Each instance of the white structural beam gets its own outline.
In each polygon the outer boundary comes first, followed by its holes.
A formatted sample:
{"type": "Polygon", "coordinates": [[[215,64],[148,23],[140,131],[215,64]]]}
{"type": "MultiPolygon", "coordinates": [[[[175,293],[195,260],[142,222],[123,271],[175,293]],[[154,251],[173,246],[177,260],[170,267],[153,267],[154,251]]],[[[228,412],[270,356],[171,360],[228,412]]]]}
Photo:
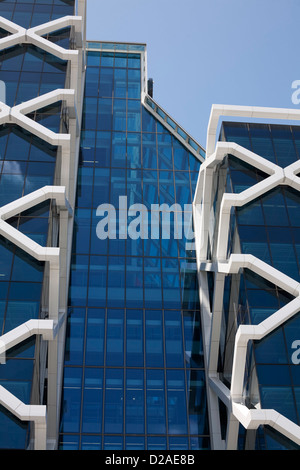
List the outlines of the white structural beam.
{"type": "MultiPolygon", "coordinates": [[[[34,446],[34,450],[46,450],[47,446],[47,407],[43,405],[26,405],[18,399],[4,387],[0,385],[0,404],[4,407],[20,420],[25,421],[29,421],[34,423],[34,435],[35,433],[34,446]]],[[[6,352],[10,349],[26,340],[34,335],[41,335],[45,341],[52,341],[58,332],[59,324],[51,320],[32,319],[9,331],[0,337],[0,363],[5,365],[6,356],[6,352]]]]}
{"type": "Polygon", "coordinates": [[[72,153],[72,139],[79,135],[76,99],[74,90],[64,89],[57,89],[16,106],[10,107],[0,102],[0,124],[4,124],[8,123],[17,125],[53,146],[58,146],[62,148],[61,169],[61,184],[67,188],[67,194],[69,190],[70,169],[72,153]],[[30,118],[26,115],[60,101],[62,101],[69,111],[69,117],[77,123],[72,127],[72,131],[68,134],[56,133],[30,118]]]}
{"type": "Polygon", "coordinates": [[[0,17],[0,27],[4,30],[11,34],[3,38],[1,38],[0,43],[0,50],[6,49],[22,43],[22,41],[26,39],[26,29],[1,16],[0,17]]]}
{"type": "Polygon", "coordinates": [[[208,126],[206,146],[207,158],[209,158],[214,151],[216,143],[216,135],[218,128],[219,120],[221,116],[241,118],[272,120],[299,121],[300,119],[300,110],[294,109],[274,108],[264,107],[242,106],[220,105],[212,105],[208,126]]]}
{"type": "Polygon", "coordinates": [[[70,16],[66,16],[41,25],[36,26],[26,30],[26,29],[0,16],[0,27],[11,34],[1,39],[0,40],[0,50],[22,44],[31,44],[57,57],[62,60],[71,61],[71,82],[70,87],[77,91],[78,78],[81,73],[79,69],[79,51],[66,49],[42,37],[42,35],[48,34],[70,26],[74,27],[76,34],[80,34],[83,42],[83,21],[82,17],[70,16]]]}
{"type": "Polygon", "coordinates": [[[233,402],[232,407],[234,414],[242,425],[247,429],[256,429],[262,424],[270,426],[283,435],[292,441],[299,445],[300,445],[300,427],[287,418],[281,414],[272,409],[249,409],[245,406],[239,403],[233,402]]]}
{"type": "Polygon", "coordinates": [[[55,200],[57,206],[63,209],[68,210],[72,215],[72,210],[67,199],[66,194],[66,189],[62,186],[45,186],[9,203],[4,206],[0,207],[0,219],[4,221],[15,216],[20,213],[25,211],[49,199],[55,200]]]}
{"type": "Polygon", "coordinates": [[[42,339],[52,341],[55,335],[57,324],[55,324],[53,320],[31,319],[21,325],[6,333],[0,337],[0,354],[1,364],[5,363],[6,359],[6,352],[13,347],[18,344],[24,341],[30,337],[34,335],[40,335],[44,338],[42,339]]]}
{"type": "Polygon", "coordinates": [[[60,248],[52,247],[43,247],[27,236],[16,229],[6,222],[7,219],[24,211],[48,199],[56,200],[58,206],[67,210],[68,204],[65,194],[65,188],[61,187],[46,186],[8,204],[0,209],[0,234],[34,258],[40,261],[49,262],[49,318],[58,321],[59,313],[59,282],[61,258],[60,255],[60,248]]]}
{"type": "Polygon", "coordinates": [[[29,420],[35,422],[35,449],[41,449],[50,448],[57,448],[64,347],[66,307],[73,224],[73,209],[75,201],[82,105],[84,88],[86,25],[86,0],[77,0],[77,16],[67,16],[32,28],[26,29],[0,16],[0,27],[10,34],[0,40],[0,50],[23,44],[30,44],[68,63],[66,78],[66,89],[59,89],[12,107],[0,101],[0,124],[12,124],[20,127],[51,145],[59,147],[60,170],[57,177],[59,186],[45,187],[0,208],[0,233],[37,260],[49,262],[49,271],[46,277],[47,281],[46,289],[48,301],[44,307],[48,310],[48,320],[39,327],[33,320],[2,337],[0,344],[3,350],[17,341],[21,341],[28,335],[38,333],[49,339],[48,350],[48,398],[47,407],[24,405],[3,388],[0,397],[3,404],[22,420],[29,420]],[[8,219],[21,212],[42,202],[47,199],[55,200],[59,215],[58,227],[54,222],[54,230],[59,231],[59,247],[43,247],[15,229],[7,223],[8,219]],[[56,133],[28,117],[28,114],[62,100],[68,119],[68,134],[56,133]],[[71,29],[72,49],[66,49],[48,40],[44,36],[68,27],[71,29]],[[45,330],[49,327],[49,337],[45,330]]]}
{"type": "Polygon", "coordinates": [[[43,405],[27,405],[25,404],[2,386],[0,384],[0,404],[3,406],[21,421],[28,421],[33,422],[34,426],[34,450],[46,450],[47,430],[47,407],[43,405]]]}
{"type": "MultiPolygon", "coordinates": [[[[300,164],[298,160],[284,169],[235,143],[225,142],[215,142],[220,116],[229,116],[283,120],[300,120],[300,110],[273,109],[265,108],[214,105],[211,112],[207,135],[207,159],[201,166],[193,206],[193,211],[195,230],[195,241],[199,282],[200,302],[203,325],[203,339],[206,353],[205,357],[207,372],[208,395],[213,403],[216,396],[224,402],[228,409],[228,425],[225,448],[230,449],[236,448],[238,435],[238,422],[248,429],[256,429],[260,425],[269,425],[296,443],[300,445],[300,427],[280,414],[276,410],[248,409],[244,403],[243,390],[248,342],[254,340],[259,341],[293,317],[300,309],[300,286],[298,282],[259,259],[251,255],[235,254],[227,254],[231,207],[241,207],[280,185],[287,185],[300,192],[300,179],[297,175],[300,171],[300,164]],[[239,325],[235,337],[230,390],[218,378],[217,365],[219,352],[225,276],[239,273],[245,267],[292,295],[294,299],[258,325],[239,325]],[[223,194],[220,205],[217,223],[217,245],[212,259],[207,259],[209,237],[212,233],[210,228],[214,215],[213,203],[219,166],[227,155],[232,155],[266,174],[265,179],[238,194],[223,194]],[[205,272],[213,272],[215,281],[213,305],[212,309],[207,299],[209,294],[203,295],[203,287],[206,291],[205,272]]],[[[213,436],[213,448],[223,448],[214,425],[216,432],[213,436]]],[[[210,414],[216,415],[215,410],[211,409],[210,414]]]]}

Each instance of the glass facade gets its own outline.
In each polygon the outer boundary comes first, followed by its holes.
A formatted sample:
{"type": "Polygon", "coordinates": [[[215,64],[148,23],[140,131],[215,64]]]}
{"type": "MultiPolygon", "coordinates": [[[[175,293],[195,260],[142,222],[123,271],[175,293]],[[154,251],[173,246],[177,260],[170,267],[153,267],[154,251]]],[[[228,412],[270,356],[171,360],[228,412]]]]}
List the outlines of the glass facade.
{"type": "MultiPolygon", "coordinates": [[[[247,205],[233,209],[231,220],[231,234],[229,253],[237,251],[237,239],[239,243],[239,252],[254,255],[295,280],[300,281],[299,260],[299,239],[299,206],[300,200],[299,193],[288,186],[280,186],[257,198],[247,205]]],[[[300,331],[300,316],[298,314],[260,341],[252,341],[248,354],[247,372],[248,376],[244,391],[251,405],[260,402],[262,408],[274,409],[299,425],[300,421],[299,397],[300,373],[299,367],[293,360],[293,342],[298,339],[300,331]],[[258,383],[257,387],[253,387],[254,381],[258,383]]],[[[300,158],[299,127],[272,125],[223,123],[222,136],[223,140],[235,142],[284,168],[300,158]]],[[[240,277],[236,302],[237,320],[238,324],[258,324],[292,300],[292,296],[246,269],[240,277]]],[[[227,165],[227,181],[226,192],[240,192],[267,177],[256,169],[236,159],[232,156],[228,156],[227,165]]],[[[270,428],[266,426],[257,432],[256,449],[287,449],[297,447],[270,428]]],[[[226,378],[225,353],[220,368],[226,378]]],[[[232,295],[233,289],[228,278],[226,290],[232,295]]],[[[229,303],[224,309],[229,318],[229,303]]],[[[242,438],[240,444],[245,445],[242,438]]]]}
{"type": "MultiPolygon", "coordinates": [[[[52,185],[54,180],[57,148],[47,144],[18,126],[11,124],[5,124],[0,127],[0,207],[46,185],[52,185]]],[[[43,318],[45,314],[42,310],[42,293],[44,274],[44,263],[37,261],[0,235],[0,336],[30,319],[43,318]]],[[[23,44],[0,51],[0,80],[6,83],[6,102],[10,107],[57,88],[64,88],[66,77],[66,64],[34,46],[23,44]]],[[[0,384],[26,404],[30,404],[34,398],[34,403],[39,403],[40,398],[36,388],[38,363],[34,337],[8,350],[6,364],[0,365],[0,384]]],[[[27,28],[74,12],[74,1],[55,0],[33,1],[19,1],[0,0],[0,15],[27,28]]],[[[50,203],[43,203],[7,221],[14,227],[43,246],[47,246],[51,210],[50,203]]],[[[1,405],[0,410],[0,448],[25,449],[28,445],[30,427],[28,422],[19,421],[1,405]]],[[[61,104],[47,107],[27,116],[56,132],[60,131],[61,104]]],[[[55,34],[49,35],[48,39],[68,48],[69,31],[60,31],[55,34]]],[[[1,37],[6,36],[5,32],[1,30],[1,37]]]]}
{"type": "Polygon", "coordinates": [[[207,422],[205,381],[195,254],[186,237],[176,237],[174,233],[191,224],[191,206],[200,163],[176,138],[141,105],[141,54],[126,46],[110,45],[114,52],[106,51],[109,45],[99,43],[99,49],[91,42],[92,51],[88,49],[85,93],[71,270],[67,339],[66,343],[60,441],[60,449],[160,449],[209,449],[209,434],[207,422]],[[96,209],[103,204],[110,204],[115,210],[109,221],[110,237],[99,237],[99,225],[105,214],[96,209]],[[164,211],[153,211],[159,235],[150,236],[150,209],[153,204],[165,206],[164,211]],[[137,223],[138,212],[132,209],[138,203],[147,215],[137,223]],[[164,216],[170,216],[170,237],[161,235],[166,228],[164,216]],[[172,206],[174,211],[168,212],[167,208],[172,206]]]}
{"type": "MultiPolygon", "coordinates": [[[[143,106],[141,98],[145,87],[145,44],[88,42],[86,75],[73,236],[62,396],[59,437],[59,450],[195,450],[210,449],[199,295],[193,239],[192,205],[201,163],[195,156],[205,157],[203,149],[148,96],[143,106]]],[[[231,213],[228,253],[252,254],[295,280],[300,281],[300,236],[299,193],[288,186],[279,186],[241,207],[234,207],[231,213]]],[[[300,372],[294,345],[299,343],[300,312],[260,341],[252,341],[248,347],[244,388],[245,404],[251,408],[259,402],[262,408],[274,409],[300,426],[300,372]]],[[[57,184],[58,149],[11,122],[0,126],[0,207],[45,186],[57,184]]],[[[230,386],[232,366],[232,341],[240,324],[256,325],[293,300],[291,295],[245,268],[240,274],[226,277],[218,372],[226,386],[230,386]]],[[[0,336],[29,320],[47,318],[43,300],[45,293],[45,267],[0,234],[0,336]]],[[[5,103],[12,107],[56,89],[68,88],[70,71],[68,63],[31,44],[19,44],[0,51],[0,84],[5,83],[5,103]]],[[[300,159],[300,132],[297,126],[223,122],[220,140],[237,143],[283,168],[300,159]]],[[[0,364],[0,385],[26,404],[47,402],[47,384],[40,380],[40,344],[34,337],[8,350],[5,364],[0,364]]],[[[26,29],[75,13],[76,0],[0,0],[0,15],[26,29]]],[[[7,222],[44,247],[53,245],[52,221],[55,216],[52,204],[48,201],[15,216],[7,222]]],[[[229,154],[222,165],[225,187],[219,178],[214,205],[217,213],[221,192],[240,193],[269,176],[229,154]]],[[[27,449],[32,435],[31,423],[19,421],[0,404],[0,449],[27,449]]],[[[295,449],[299,448],[267,425],[249,433],[240,425],[239,450],[251,447],[259,450],[295,449]]],[[[57,103],[29,114],[30,118],[57,133],[68,133],[62,103],[57,103]]],[[[67,49],[76,47],[68,27],[44,36],[50,41],[67,49]]],[[[224,438],[227,420],[221,404],[220,417],[224,438]]],[[[207,273],[211,296],[209,300],[212,306],[213,274],[207,273]]],[[[0,27],[0,39],[10,34],[0,27]]]]}

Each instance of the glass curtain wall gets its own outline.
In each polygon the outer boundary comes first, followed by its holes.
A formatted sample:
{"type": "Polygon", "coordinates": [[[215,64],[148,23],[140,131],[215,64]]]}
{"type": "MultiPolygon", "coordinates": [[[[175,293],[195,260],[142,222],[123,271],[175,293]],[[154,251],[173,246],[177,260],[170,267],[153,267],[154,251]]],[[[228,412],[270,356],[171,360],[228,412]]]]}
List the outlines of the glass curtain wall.
{"type": "MultiPolygon", "coordinates": [[[[177,239],[174,235],[183,219],[184,204],[191,204],[199,170],[199,161],[180,144],[141,104],[141,55],[130,52],[126,53],[88,51],[80,163],[79,167],[69,299],[68,329],[65,356],[60,443],[60,449],[208,449],[209,441],[206,414],[206,399],[195,256],[185,237],[177,239]],[[177,203],[176,211],[170,214],[171,237],[150,237],[150,210],[152,204],[165,204],[170,206],[177,203]],[[124,236],[124,226],[119,222],[127,217],[127,226],[133,227],[139,214],[127,210],[122,201],[126,195],[128,208],[134,204],[142,204],[147,214],[138,230],[148,230],[148,238],[124,236]],[[100,204],[110,204],[116,209],[110,219],[110,238],[100,239],[97,235],[98,224],[103,218],[96,214],[100,204]]],[[[192,214],[190,205],[186,214],[185,226],[189,226],[192,214]]],[[[159,230],[162,231],[162,212],[154,214],[160,221],[159,230]]]]}
{"type": "MultiPolygon", "coordinates": [[[[299,282],[300,253],[299,249],[300,237],[300,194],[288,186],[281,186],[270,191],[243,207],[236,208],[232,215],[231,232],[237,231],[236,236],[239,241],[241,253],[252,254],[299,282]]],[[[254,341],[249,351],[247,368],[249,373],[247,386],[250,401],[257,400],[250,392],[254,369],[257,376],[259,396],[262,408],[274,409],[299,425],[300,421],[300,366],[295,363],[293,354],[295,350],[292,343],[300,337],[300,314],[297,315],[260,341],[254,341]]],[[[300,127],[269,125],[223,123],[223,140],[235,142],[284,168],[300,158],[300,127]]],[[[248,270],[244,270],[243,274],[240,278],[237,306],[237,316],[238,324],[258,324],[292,300],[292,296],[248,270]]],[[[254,168],[229,155],[228,162],[227,192],[240,192],[244,190],[267,177],[254,168]]],[[[257,449],[278,449],[295,448],[295,445],[288,441],[267,426],[257,432],[257,449]]],[[[232,236],[232,247],[236,241],[232,236]]],[[[244,445],[243,438],[240,443],[244,445]]]]}
{"type": "MultiPolygon", "coordinates": [[[[0,207],[31,192],[44,186],[53,184],[57,149],[49,145],[17,126],[8,124],[0,126],[0,207]]],[[[44,265],[31,257],[1,236],[0,243],[0,336],[26,321],[41,316],[41,298],[44,273],[44,265]]],[[[5,82],[6,90],[6,102],[10,107],[57,88],[65,88],[66,64],[36,47],[21,44],[0,52],[0,80],[5,82]]],[[[34,372],[38,367],[36,360],[35,337],[8,351],[6,364],[0,365],[0,384],[26,404],[30,404],[33,391],[32,384],[34,372]]],[[[55,0],[33,1],[15,1],[1,0],[0,5],[0,15],[26,28],[37,25],[74,12],[74,1],[55,0]]],[[[43,246],[47,245],[50,210],[50,203],[43,203],[7,221],[16,228],[43,246]]],[[[19,421],[0,405],[0,448],[26,449],[30,432],[28,423],[19,421]]],[[[29,117],[56,132],[60,132],[60,104],[34,112],[29,117]]],[[[68,47],[69,30],[47,36],[49,40],[56,42],[64,47],[68,47]]],[[[8,34],[1,30],[1,38],[8,34]]]]}

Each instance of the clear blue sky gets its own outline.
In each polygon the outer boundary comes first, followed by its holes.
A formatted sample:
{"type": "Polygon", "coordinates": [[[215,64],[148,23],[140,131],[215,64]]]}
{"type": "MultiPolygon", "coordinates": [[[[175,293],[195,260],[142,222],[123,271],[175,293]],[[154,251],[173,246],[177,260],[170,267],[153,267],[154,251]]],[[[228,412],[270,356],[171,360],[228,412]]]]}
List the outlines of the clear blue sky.
{"type": "Polygon", "coordinates": [[[278,107],[300,109],[300,105],[294,105],[291,100],[292,92],[291,85],[294,80],[300,80],[299,54],[300,8],[300,0],[118,0],[87,0],[88,6],[88,39],[92,40],[146,43],[148,52],[148,77],[154,78],[154,99],[202,145],[206,145],[206,129],[212,104],[227,104],[278,107]]]}

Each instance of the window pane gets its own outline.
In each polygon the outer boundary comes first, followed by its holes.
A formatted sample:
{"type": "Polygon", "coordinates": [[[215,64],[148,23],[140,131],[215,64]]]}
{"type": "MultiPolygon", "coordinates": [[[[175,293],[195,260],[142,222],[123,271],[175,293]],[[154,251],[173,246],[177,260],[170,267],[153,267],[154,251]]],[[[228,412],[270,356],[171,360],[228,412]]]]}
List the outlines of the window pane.
{"type": "Polygon", "coordinates": [[[159,308],[162,304],[161,279],[161,262],[160,258],[144,258],[144,277],[145,299],[145,306],[149,308],[159,308]]]}
{"type": "Polygon", "coordinates": [[[123,381],[123,370],[115,369],[107,369],[106,372],[105,404],[104,416],[104,432],[108,434],[118,434],[123,432],[123,406],[124,402],[123,381]]]}
{"type": "Polygon", "coordinates": [[[82,368],[74,368],[66,367],[64,370],[63,399],[62,413],[61,426],[61,432],[79,432],[80,422],[80,415],[81,393],[82,372],[82,368]]]}
{"type": "Polygon", "coordinates": [[[107,310],[107,323],[106,346],[106,365],[111,366],[122,366],[124,362],[124,310],[107,310]]]}
{"type": "Polygon", "coordinates": [[[167,370],[167,378],[168,420],[168,424],[169,434],[186,434],[187,432],[186,396],[185,387],[185,382],[184,371],[167,370]]]}
{"type": "Polygon", "coordinates": [[[75,309],[69,309],[68,317],[67,332],[67,338],[65,352],[65,364],[68,365],[72,364],[81,365],[83,358],[84,331],[85,317],[85,309],[73,308],[75,309]]]}
{"type": "Polygon", "coordinates": [[[134,366],[138,366],[142,367],[144,364],[143,324],[143,310],[127,310],[126,315],[126,366],[130,367],[134,366]]]}
{"type": "Polygon", "coordinates": [[[182,326],[181,311],[164,311],[165,335],[166,362],[166,367],[183,367],[183,358],[182,335],[182,326]]]}
{"type": "Polygon", "coordinates": [[[163,331],[162,312],[153,310],[153,311],[145,311],[146,333],[146,367],[163,367],[164,363],[163,350],[163,337],[162,333],[163,331]]]}
{"type": "Polygon", "coordinates": [[[97,369],[85,368],[84,387],[83,401],[82,408],[82,432],[91,433],[100,433],[102,426],[103,393],[103,369],[97,369]]]}
{"type": "Polygon", "coordinates": [[[87,320],[86,342],[85,359],[86,364],[96,366],[102,366],[104,362],[104,346],[105,324],[105,310],[101,309],[88,309],[87,320]]]}
{"type": "MultiPolygon", "coordinates": [[[[160,370],[147,370],[147,409],[146,407],[147,415],[147,430],[148,434],[165,434],[166,432],[165,398],[164,371],[160,370]]],[[[160,449],[162,444],[160,443],[157,448],[160,449]]]]}
{"type": "Polygon", "coordinates": [[[128,433],[139,434],[143,434],[145,425],[144,412],[144,375],[143,370],[132,370],[128,369],[126,373],[126,396],[125,425],[125,432],[128,433]]]}

